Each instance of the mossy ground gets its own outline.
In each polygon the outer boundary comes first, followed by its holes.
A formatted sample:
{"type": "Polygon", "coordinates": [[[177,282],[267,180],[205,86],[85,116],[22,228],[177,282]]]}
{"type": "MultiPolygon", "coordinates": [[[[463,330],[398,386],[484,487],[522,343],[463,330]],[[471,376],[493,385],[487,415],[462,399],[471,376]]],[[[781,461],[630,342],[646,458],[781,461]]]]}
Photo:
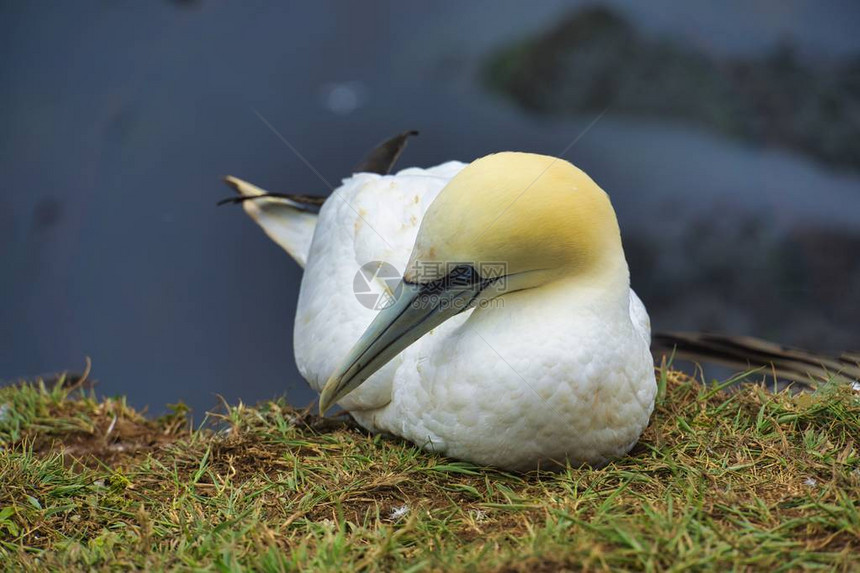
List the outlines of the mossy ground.
{"type": "Polygon", "coordinates": [[[399,440],[369,436],[345,424],[316,418],[279,402],[229,408],[200,429],[191,429],[181,408],[169,416],[149,421],[119,399],[97,400],[87,393],[36,383],[0,389],[0,562],[6,570],[87,569],[333,570],[470,570],[543,571],[593,569],[854,569],[860,568],[860,397],[848,386],[825,385],[813,394],[774,394],[752,383],[728,392],[664,368],[660,372],[661,396],[650,426],[630,455],[601,469],[572,468],[560,473],[509,474],[431,455],[399,440]]]}

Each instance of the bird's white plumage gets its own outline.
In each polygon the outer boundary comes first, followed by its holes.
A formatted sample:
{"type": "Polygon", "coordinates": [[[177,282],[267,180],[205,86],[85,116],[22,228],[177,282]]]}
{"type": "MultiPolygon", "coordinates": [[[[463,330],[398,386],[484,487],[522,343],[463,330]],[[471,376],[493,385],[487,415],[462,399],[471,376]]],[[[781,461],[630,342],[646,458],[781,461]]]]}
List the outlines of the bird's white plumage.
{"type": "MultiPolygon", "coordinates": [[[[421,220],[429,205],[451,178],[465,166],[460,162],[450,162],[430,169],[405,169],[395,175],[357,174],[345,180],[322,207],[308,256],[299,297],[294,332],[296,362],[301,373],[315,390],[320,391],[340,360],[346,355],[376,315],[375,311],[360,303],[353,290],[355,275],[364,264],[383,260],[402,272],[409,257],[421,220]]],[[[414,362],[413,354],[417,349],[413,346],[394,359],[359,388],[339,402],[373,432],[382,428],[372,426],[369,417],[371,410],[383,407],[391,401],[393,375],[400,365],[414,362]]],[[[380,280],[378,289],[387,286],[380,280]]]]}
{"type": "MultiPolygon", "coordinates": [[[[623,280],[608,285],[564,279],[543,287],[510,293],[489,302],[488,306],[464,312],[439,325],[403,351],[338,403],[372,432],[387,432],[407,438],[419,445],[461,459],[518,470],[532,469],[539,461],[568,460],[598,464],[629,451],[648,422],[657,392],[650,349],[650,323],[643,304],[627,284],[625,263],[623,280]]],[[[321,209],[310,246],[297,309],[294,334],[296,362],[302,374],[318,392],[377,314],[357,301],[352,285],[358,268],[371,261],[385,261],[404,271],[426,210],[446,184],[465,164],[451,162],[429,169],[407,169],[390,176],[361,173],[345,180],[321,209]]]]}

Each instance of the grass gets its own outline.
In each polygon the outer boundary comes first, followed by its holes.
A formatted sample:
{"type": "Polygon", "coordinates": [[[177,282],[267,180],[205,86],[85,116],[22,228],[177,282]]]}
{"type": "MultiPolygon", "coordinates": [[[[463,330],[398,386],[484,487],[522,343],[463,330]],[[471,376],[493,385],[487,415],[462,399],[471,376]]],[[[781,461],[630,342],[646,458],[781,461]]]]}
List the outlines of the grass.
{"type": "Polygon", "coordinates": [[[209,418],[203,429],[190,429],[183,407],[158,420],[148,420],[118,399],[97,400],[87,392],[39,383],[0,388],[0,567],[7,570],[179,569],[288,571],[293,570],[445,570],[556,571],[566,569],[763,569],[777,571],[807,568],[850,570],[860,569],[860,396],[850,388],[828,383],[812,394],[773,394],[751,383],[729,393],[665,368],[659,372],[661,395],[649,429],[630,455],[604,468],[518,475],[487,469],[425,453],[401,441],[363,434],[345,424],[320,419],[276,401],[253,408],[239,404],[209,418]]]}

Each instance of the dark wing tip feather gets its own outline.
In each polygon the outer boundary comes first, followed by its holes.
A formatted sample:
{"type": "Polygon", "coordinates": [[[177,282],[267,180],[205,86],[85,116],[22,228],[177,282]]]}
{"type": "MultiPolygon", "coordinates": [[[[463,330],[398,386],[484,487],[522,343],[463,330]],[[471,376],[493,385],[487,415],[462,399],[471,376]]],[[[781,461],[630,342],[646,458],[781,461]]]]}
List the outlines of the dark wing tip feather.
{"type": "Polygon", "coordinates": [[[382,175],[386,175],[392,170],[401,154],[405,148],[409,137],[419,135],[418,130],[407,130],[384,141],[379,144],[354,168],[354,172],[374,173],[382,175]]]}
{"type": "Polygon", "coordinates": [[[653,334],[652,348],[653,354],[675,353],[679,358],[725,365],[742,370],[752,367],[764,367],[781,379],[789,380],[806,387],[814,387],[819,382],[837,380],[842,382],[860,380],[860,363],[854,363],[850,354],[834,357],[820,354],[751,337],[699,332],[666,332],[653,334]]]}
{"type": "Polygon", "coordinates": [[[223,181],[233,189],[240,196],[224,198],[218,201],[217,206],[228,204],[241,204],[247,201],[251,201],[261,199],[267,199],[280,200],[293,208],[306,211],[317,212],[327,198],[324,197],[300,194],[289,194],[262,192],[258,194],[248,195],[243,193],[240,187],[242,182],[231,176],[223,177],[223,181]]]}

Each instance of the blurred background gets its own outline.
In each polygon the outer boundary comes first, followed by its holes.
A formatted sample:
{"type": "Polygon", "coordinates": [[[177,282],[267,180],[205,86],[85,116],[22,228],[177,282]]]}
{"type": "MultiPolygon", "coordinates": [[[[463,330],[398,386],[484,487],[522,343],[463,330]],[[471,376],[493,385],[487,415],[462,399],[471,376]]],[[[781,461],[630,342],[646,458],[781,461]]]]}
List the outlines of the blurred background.
{"type": "Polygon", "coordinates": [[[214,206],[231,192],[219,179],[234,173],[271,191],[326,195],[326,186],[254,112],[261,114],[326,180],[338,183],[375,143],[405,129],[420,129],[398,166],[431,166],[450,159],[467,161],[499,149],[561,154],[588,172],[611,195],[620,219],[634,287],[646,302],[656,330],[711,330],[753,335],[827,353],[860,348],[860,4],[846,1],[651,2],[617,1],[602,3],[501,1],[412,3],[377,2],[229,3],[219,0],[141,2],[104,0],[72,3],[3,2],[0,7],[0,377],[5,383],[62,370],[80,371],[89,355],[101,394],[126,394],[132,404],[160,414],[168,403],[183,400],[200,413],[217,404],[216,395],[252,402],[284,394],[298,406],[314,398],[296,370],[292,349],[292,324],[301,270],[237,208],[214,206]]]}

